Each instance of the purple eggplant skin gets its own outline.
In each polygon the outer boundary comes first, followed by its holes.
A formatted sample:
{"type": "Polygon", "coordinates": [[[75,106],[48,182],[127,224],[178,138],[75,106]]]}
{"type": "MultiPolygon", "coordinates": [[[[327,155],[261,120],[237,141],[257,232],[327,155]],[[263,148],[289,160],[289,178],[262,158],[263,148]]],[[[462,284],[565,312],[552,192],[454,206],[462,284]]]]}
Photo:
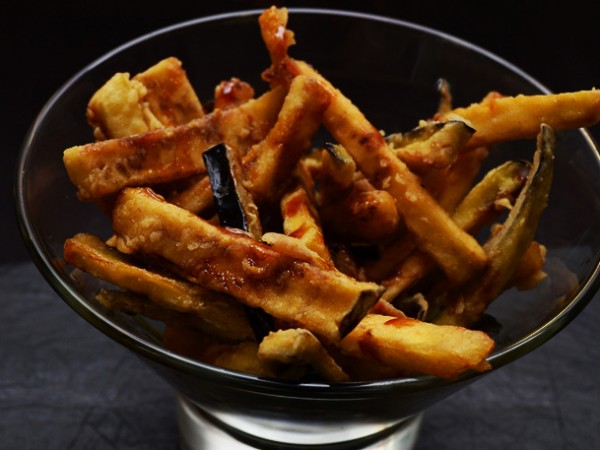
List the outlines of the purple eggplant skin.
{"type": "Polygon", "coordinates": [[[494,233],[483,247],[490,260],[483,273],[471,280],[464,286],[451,295],[446,307],[433,321],[439,324],[449,324],[472,327],[483,314],[490,303],[505,290],[522,256],[532,243],[543,212],[547,206],[553,180],[556,138],[553,128],[546,124],[542,124],[537,139],[536,149],[528,178],[513,207],[498,232],[494,233]]]}
{"type": "MultiPolygon", "coordinates": [[[[232,150],[225,143],[220,143],[203,153],[203,157],[207,170],[218,216],[221,226],[235,228],[250,232],[252,228],[250,214],[244,207],[247,202],[242,201],[247,192],[239,192],[243,189],[241,180],[236,180],[232,150]]],[[[256,338],[259,341],[275,328],[272,317],[262,310],[245,306],[245,311],[256,338]]]]}
{"type": "Polygon", "coordinates": [[[220,222],[222,226],[240,229],[248,231],[247,219],[237,192],[235,179],[232,174],[227,147],[223,142],[202,153],[209,177],[215,203],[220,222]]]}

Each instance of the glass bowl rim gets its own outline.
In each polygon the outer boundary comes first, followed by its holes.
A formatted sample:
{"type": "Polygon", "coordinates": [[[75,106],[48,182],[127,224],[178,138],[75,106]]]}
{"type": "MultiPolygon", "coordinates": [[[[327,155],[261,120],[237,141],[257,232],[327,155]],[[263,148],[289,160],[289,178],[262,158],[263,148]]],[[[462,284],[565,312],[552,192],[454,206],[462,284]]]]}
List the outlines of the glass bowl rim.
{"type": "MultiPolygon", "coordinates": [[[[164,26],[127,41],[100,56],[85,66],[64,83],[49,99],[41,109],[27,132],[18,156],[14,189],[15,207],[20,231],[32,260],[42,275],[59,296],[83,318],[103,333],[128,349],[156,363],[166,366],[174,365],[180,370],[217,381],[268,393],[279,393],[284,389],[286,395],[315,395],[335,398],[358,390],[363,394],[385,390],[391,388],[417,390],[443,386],[473,379],[486,374],[470,371],[452,380],[443,379],[428,375],[368,381],[347,382],[334,385],[318,382],[291,382],[269,379],[229,370],[203,363],[170,351],[133,334],[97,311],[74,289],[61,277],[56,268],[44,255],[43,249],[33,230],[24,196],[25,188],[25,174],[29,155],[28,149],[40,126],[55,104],[80,78],[122,51],[170,32],[211,22],[222,21],[244,17],[258,17],[265,9],[248,9],[198,17],[164,26]]],[[[493,352],[487,359],[495,370],[534,350],[559,332],[586,306],[600,287],[600,258],[593,271],[583,283],[577,294],[561,312],[526,336],[512,343],[502,350],[493,352]]],[[[384,23],[410,29],[451,42],[493,61],[519,76],[543,93],[552,93],[549,89],[526,72],[494,53],[466,40],[440,30],[409,21],[376,14],[341,9],[288,7],[291,19],[297,14],[316,15],[333,15],[384,23]]],[[[582,136],[595,151],[596,157],[600,162],[600,155],[594,140],[586,129],[579,129],[582,136]]]]}

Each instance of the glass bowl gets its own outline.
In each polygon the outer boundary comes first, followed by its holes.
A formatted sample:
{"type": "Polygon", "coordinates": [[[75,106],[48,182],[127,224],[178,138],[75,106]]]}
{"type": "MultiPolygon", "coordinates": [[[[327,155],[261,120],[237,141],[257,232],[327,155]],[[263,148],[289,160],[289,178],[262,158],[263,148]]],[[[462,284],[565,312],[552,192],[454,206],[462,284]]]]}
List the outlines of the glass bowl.
{"type": "MultiPolygon", "coordinates": [[[[92,94],[116,72],[139,73],[166,56],[178,56],[200,98],[210,98],[217,83],[236,75],[258,88],[265,85],[259,74],[271,64],[256,20],[262,11],[243,11],[193,20],[165,28],[132,41],[99,58],[70,79],[47,103],[31,127],[21,150],[15,191],[22,235],[39,270],[64,301],[93,326],[136,354],[177,390],[183,448],[234,448],[233,443],[265,448],[295,448],[312,447],[359,448],[376,445],[380,448],[410,448],[417,438],[419,419],[426,409],[486,374],[468,372],[454,381],[425,376],[366,382],[349,382],[332,386],[325,383],[297,383],[268,380],[207,365],[166,350],[150,331],[130,316],[109,314],[92,299],[99,283],[91,277],[73,279],[62,258],[64,240],[81,231],[110,235],[110,223],[95,205],[80,202],[63,166],[62,153],[66,148],[93,141],[91,129],[85,119],[86,105],[92,94]]],[[[298,44],[290,49],[291,55],[309,62],[345,93],[379,129],[408,131],[436,109],[439,98],[437,82],[441,77],[451,83],[455,106],[478,101],[493,89],[507,95],[549,92],[541,83],[489,52],[441,32],[389,18],[342,11],[291,8],[289,26],[295,33],[298,44]]],[[[549,280],[530,292],[508,291],[494,302],[489,312],[501,326],[494,337],[497,346],[488,359],[494,371],[535,349],[565,327],[593,296],[599,285],[600,237],[600,169],[598,149],[590,136],[583,128],[558,134],[554,187],[536,238],[547,246],[549,280]],[[577,278],[579,289],[568,291],[564,268],[577,278]]],[[[536,145],[532,140],[500,145],[490,153],[489,165],[513,158],[530,158],[536,145]]]]}

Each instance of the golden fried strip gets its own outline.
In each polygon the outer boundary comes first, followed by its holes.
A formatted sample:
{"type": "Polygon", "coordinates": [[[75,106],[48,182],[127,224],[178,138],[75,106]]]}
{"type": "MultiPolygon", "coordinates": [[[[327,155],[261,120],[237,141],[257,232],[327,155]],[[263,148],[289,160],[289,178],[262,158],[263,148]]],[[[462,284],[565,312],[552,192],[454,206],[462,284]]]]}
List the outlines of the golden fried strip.
{"type": "Polygon", "coordinates": [[[179,60],[170,56],[130,79],[129,73],[117,73],[95,92],[88,104],[86,116],[94,131],[94,136],[99,140],[118,138],[169,126],[179,125],[204,115],[202,106],[195,93],[179,60]]]}
{"type": "Polygon", "coordinates": [[[332,262],[323,259],[321,255],[307,247],[305,244],[298,239],[278,232],[267,232],[262,235],[262,242],[268,245],[276,252],[287,255],[301,261],[303,261],[315,267],[324,270],[333,270],[334,268],[332,262]]]}
{"type": "Polygon", "coordinates": [[[436,121],[451,118],[461,118],[466,120],[477,130],[467,145],[473,147],[483,145],[489,145],[503,141],[533,138],[538,134],[541,124],[545,123],[556,131],[595,125],[600,121],[600,90],[594,89],[556,94],[526,95],[509,96],[489,95],[481,102],[462,108],[456,108],[446,114],[436,117],[436,121]]]}
{"type": "MultiPolygon", "coordinates": [[[[431,169],[424,177],[423,183],[426,188],[444,210],[452,212],[472,186],[480,171],[482,161],[488,156],[487,148],[478,148],[460,155],[457,161],[451,166],[444,169],[431,169]]],[[[365,264],[365,271],[369,280],[378,282],[391,276],[399,270],[400,265],[405,259],[416,248],[416,243],[410,234],[405,234],[386,246],[377,259],[365,264]]],[[[401,278],[405,280],[406,268],[399,271],[403,274],[401,278]]],[[[428,256],[424,256],[428,261],[432,259],[428,256]]]]}
{"type": "Polygon", "coordinates": [[[205,289],[199,286],[139,267],[127,256],[110,247],[97,237],[86,233],[80,233],[64,242],[64,257],[66,262],[96,277],[120,287],[146,296],[158,306],[179,312],[193,315],[205,332],[230,340],[252,339],[252,330],[248,323],[242,307],[238,302],[226,295],[205,289]]]}
{"type": "Polygon", "coordinates": [[[457,160],[452,166],[442,169],[433,169],[423,176],[423,185],[437,201],[443,209],[450,213],[452,213],[458,204],[461,202],[472,187],[480,173],[482,164],[489,154],[489,149],[485,147],[480,147],[462,153],[457,160]]]}
{"type": "MultiPolygon", "coordinates": [[[[280,87],[266,92],[258,98],[249,100],[238,107],[228,109],[226,114],[221,115],[218,125],[219,132],[222,137],[223,142],[241,154],[245,154],[252,145],[256,144],[264,139],[275,122],[285,97],[285,90],[280,87]]],[[[209,210],[213,205],[213,195],[210,185],[210,181],[207,175],[202,174],[186,188],[170,195],[167,200],[193,213],[202,214],[209,210]]]]}
{"type": "Polygon", "coordinates": [[[117,192],[124,187],[146,185],[167,182],[185,178],[205,170],[202,153],[221,141],[222,137],[218,131],[218,114],[210,114],[180,126],[171,128],[163,128],[123,138],[106,140],[85,145],[72,147],[64,151],[63,160],[70,179],[78,189],[77,194],[82,201],[92,201],[117,192]]]}
{"type": "Polygon", "coordinates": [[[104,140],[132,135],[163,127],[162,123],[153,115],[143,100],[147,90],[142,83],[131,80],[129,73],[116,73],[99,89],[94,93],[88,104],[86,113],[87,121],[93,130],[93,134],[96,140],[104,140]]]}
{"type": "Polygon", "coordinates": [[[296,185],[295,187],[284,194],[281,200],[281,211],[283,219],[283,230],[286,235],[299,239],[304,245],[316,253],[327,262],[332,263],[331,255],[325,241],[319,220],[313,204],[310,201],[306,190],[300,185],[296,185]]]}
{"type": "MultiPolygon", "coordinates": [[[[183,125],[155,130],[131,136],[72,147],[64,151],[63,160],[71,181],[77,186],[79,199],[88,201],[95,200],[107,195],[115,193],[127,186],[139,186],[170,182],[205,172],[205,167],[202,158],[202,152],[223,141],[234,148],[245,150],[246,146],[257,138],[262,138],[270,128],[280,106],[278,99],[283,97],[284,91],[276,88],[255,101],[249,101],[238,108],[234,108],[223,111],[219,110],[183,125]]],[[[181,193],[177,203],[182,204],[184,200],[181,193]]]]}
{"type": "Polygon", "coordinates": [[[134,76],[133,80],[141,82],[148,91],[144,99],[153,115],[165,126],[174,126],[184,124],[204,115],[203,108],[183,68],[180,60],[174,57],[167,57],[145,71],[134,76]]]}
{"type": "Polygon", "coordinates": [[[261,342],[258,349],[258,357],[273,367],[275,373],[280,372],[276,367],[280,365],[289,366],[300,366],[309,365],[322,377],[326,380],[333,383],[349,381],[349,377],[336,362],[314,335],[308,330],[295,328],[275,331],[268,334],[261,342]]]}
{"type": "Polygon", "coordinates": [[[258,204],[276,201],[289,183],[293,171],[301,157],[311,146],[313,137],[321,123],[322,114],[329,103],[330,97],[329,93],[319,81],[308,77],[300,76],[295,78],[292,82],[276,122],[264,140],[253,146],[243,158],[242,163],[246,172],[246,186],[258,204]]]}
{"type": "Polygon", "coordinates": [[[521,160],[517,161],[508,161],[488,171],[479,183],[475,185],[458,205],[452,215],[453,220],[464,229],[471,233],[476,233],[485,225],[490,223],[497,218],[499,214],[513,204],[516,197],[527,181],[531,166],[527,161],[521,160]]]}
{"type": "Polygon", "coordinates": [[[158,304],[154,302],[146,296],[128,291],[124,291],[101,289],[95,297],[98,302],[108,309],[115,311],[120,311],[127,314],[138,314],[150,319],[160,321],[169,326],[189,328],[200,331],[224,343],[235,343],[249,341],[254,336],[248,336],[244,333],[240,333],[232,326],[229,333],[222,329],[218,329],[208,325],[206,319],[194,313],[181,312],[158,304]]]}
{"type": "Polygon", "coordinates": [[[235,108],[230,108],[223,112],[218,121],[218,128],[224,143],[231,147],[243,155],[254,145],[263,140],[271,130],[276,122],[287,92],[283,87],[276,87],[267,91],[255,99],[251,99],[235,108]]]}
{"type": "Polygon", "coordinates": [[[448,379],[454,379],[467,370],[485,371],[490,367],[485,358],[490,354],[494,347],[494,342],[486,333],[455,326],[441,326],[409,318],[402,318],[373,314],[369,314],[339,344],[341,352],[368,361],[372,360],[412,374],[428,374],[448,379]]]}
{"type": "Polygon", "coordinates": [[[421,173],[433,168],[441,169],[452,165],[464,149],[466,144],[476,131],[464,122],[455,120],[444,122],[436,122],[428,123],[407,133],[398,133],[386,137],[387,142],[396,155],[400,159],[413,171],[421,173]]]}
{"type": "Polygon", "coordinates": [[[497,232],[492,235],[483,246],[489,256],[489,265],[480,277],[471,281],[461,290],[453,295],[439,316],[434,318],[434,323],[470,326],[477,321],[491,302],[501,294],[511,280],[520,260],[531,246],[542,213],[546,206],[553,177],[555,136],[551,127],[543,124],[538,135],[537,146],[529,176],[508,216],[497,232]]]}
{"type": "Polygon", "coordinates": [[[184,277],[207,288],[232,295],[248,306],[261,308],[274,317],[299,327],[308,329],[324,340],[335,342],[350,331],[375,303],[381,293],[381,287],[373,283],[360,282],[333,270],[324,270],[288,255],[276,252],[267,245],[242,232],[220,228],[156,196],[150,189],[136,188],[125,188],[117,198],[113,212],[113,226],[119,249],[127,253],[139,253],[159,257],[184,277]]]}
{"type": "Polygon", "coordinates": [[[332,100],[323,117],[325,127],[332,135],[353,157],[361,171],[376,188],[386,190],[394,197],[398,213],[402,216],[407,227],[416,238],[419,246],[433,257],[450,279],[460,283],[466,281],[486,264],[486,254],[475,239],[455,225],[448,215],[420,184],[420,180],[394,154],[378,131],[354,104],[305,62],[285,58],[283,67],[274,68],[274,74],[281,70],[290,74],[302,74],[318,79],[330,89],[332,100]]]}
{"type": "MultiPolygon", "coordinates": [[[[506,207],[503,202],[512,203],[513,198],[525,184],[530,165],[522,161],[509,161],[487,172],[483,178],[467,195],[452,214],[452,218],[458,226],[471,233],[477,232],[481,227],[492,222],[506,207]]],[[[386,288],[382,298],[391,302],[401,293],[413,285],[436,267],[435,262],[424,252],[415,250],[398,265],[395,272],[382,281],[376,278],[371,278],[377,281],[381,281],[386,288]]],[[[390,251],[385,251],[385,256],[393,252],[396,246],[392,246],[390,251]]]]}

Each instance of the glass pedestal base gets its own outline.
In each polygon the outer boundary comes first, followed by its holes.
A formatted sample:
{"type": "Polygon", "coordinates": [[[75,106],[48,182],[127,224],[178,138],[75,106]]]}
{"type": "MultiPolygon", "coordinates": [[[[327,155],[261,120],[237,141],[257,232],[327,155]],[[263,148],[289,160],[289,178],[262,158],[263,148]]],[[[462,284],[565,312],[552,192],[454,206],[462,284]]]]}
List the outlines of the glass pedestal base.
{"type": "Polygon", "coordinates": [[[310,449],[329,450],[363,449],[370,450],[412,450],[416,444],[420,429],[422,414],[418,414],[377,432],[349,440],[343,439],[349,435],[342,424],[339,430],[315,430],[315,434],[304,430],[292,431],[282,434],[281,429],[270,428],[264,423],[247,425],[244,430],[229,423],[203,410],[180,395],[177,399],[177,417],[180,435],[180,449],[185,450],[240,450],[255,449],[266,450],[275,449],[306,450],[310,449]],[[288,438],[283,442],[282,437],[288,438]]]}

